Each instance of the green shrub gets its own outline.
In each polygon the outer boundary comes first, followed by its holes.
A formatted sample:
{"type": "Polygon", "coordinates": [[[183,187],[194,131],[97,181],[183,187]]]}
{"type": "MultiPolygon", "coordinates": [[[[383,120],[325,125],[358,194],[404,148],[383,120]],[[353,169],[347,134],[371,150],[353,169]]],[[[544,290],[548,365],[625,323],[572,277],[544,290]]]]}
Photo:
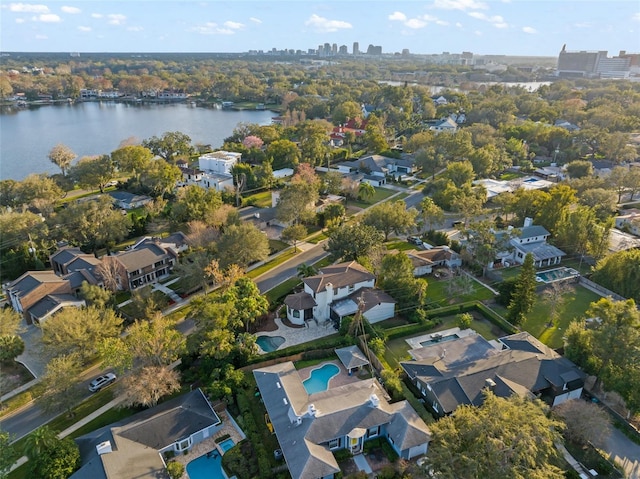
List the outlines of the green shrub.
{"type": "Polygon", "coordinates": [[[185,469],[184,465],[181,463],[174,461],[172,461],[167,464],[167,470],[171,478],[172,479],[180,479],[184,473],[185,469]]]}
{"type": "Polygon", "coordinates": [[[333,452],[335,458],[337,462],[341,462],[353,456],[352,455],[349,451],[348,449],[341,449],[333,452]]]}
{"type": "Polygon", "coordinates": [[[218,444],[230,438],[231,437],[230,434],[225,434],[215,439],[215,442],[218,444]]]}

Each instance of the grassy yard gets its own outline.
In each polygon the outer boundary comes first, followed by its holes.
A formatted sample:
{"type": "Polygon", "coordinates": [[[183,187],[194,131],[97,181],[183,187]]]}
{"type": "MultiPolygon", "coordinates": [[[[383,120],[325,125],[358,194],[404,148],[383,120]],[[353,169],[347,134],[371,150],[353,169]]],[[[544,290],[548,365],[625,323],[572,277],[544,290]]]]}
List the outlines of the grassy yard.
{"type": "Polygon", "coordinates": [[[554,349],[561,347],[564,344],[562,338],[570,322],[575,319],[583,316],[591,303],[600,299],[600,296],[581,286],[576,285],[575,290],[568,293],[564,296],[567,300],[560,315],[560,318],[555,325],[549,327],[549,305],[543,300],[536,301],[533,311],[527,317],[527,319],[521,327],[530,333],[548,346],[554,349]]]}
{"type": "Polygon", "coordinates": [[[431,307],[440,307],[475,300],[482,301],[494,298],[494,294],[488,289],[475,281],[471,282],[470,292],[466,294],[460,294],[453,296],[447,290],[449,283],[452,279],[438,280],[432,277],[427,277],[428,286],[426,291],[427,297],[427,304],[431,307]]]}
{"type": "Polygon", "coordinates": [[[269,240],[270,255],[272,255],[284,250],[285,249],[289,247],[290,245],[282,241],[274,239],[269,239],[268,242],[269,240]]]}
{"type": "Polygon", "coordinates": [[[375,193],[373,197],[367,201],[353,200],[349,200],[348,205],[363,208],[367,208],[391,196],[396,193],[395,191],[379,187],[375,189],[375,193]]]}
{"type": "Polygon", "coordinates": [[[416,245],[411,244],[406,241],[392,241],[385,244],[387,250],[393,250],[402,251],[413,250],[418,249],[416,245]]]}
{"type": "Polygon", "coordinates": [[[270,208],[272,205],[272,200],[271,191],[264,191],[257,193],[253,194],[244,198],[243,199],[243,206],[254,206],[260,208],[270,208]]]}
{"type": "Polygon", "coordinates": [[[265,296],[268,300],[270,305],[273,305],[279,302],[279,300],[289,293],[297,286],[301,283],[300,279],[296,277],[290,278],[272,289],[266,292],[265,296]]]}

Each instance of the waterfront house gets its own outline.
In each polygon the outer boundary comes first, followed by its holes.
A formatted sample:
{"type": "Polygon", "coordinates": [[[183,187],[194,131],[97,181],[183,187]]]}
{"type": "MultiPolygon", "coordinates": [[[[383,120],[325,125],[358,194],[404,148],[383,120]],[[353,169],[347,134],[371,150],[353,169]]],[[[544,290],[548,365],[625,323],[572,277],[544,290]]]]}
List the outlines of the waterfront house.
{"type": "Polygon", "coordinates": [[[364,444],[368,440],[381,437],[386,439],[400,457],[410,459],[426,454],[431,435],[428,427],[406,400],[392,404],[388,402],[386,393],[376,379],[363,380],[312,394],[308,394],[297,371],[291,361],[279,364],[254,370],[254,376],[292,479],[321,479],[332,478],[341,471],[332,452],[345,449],[354,455],[362,453],[364,444]]]}
{"type": "Polygon", "coordinates": [[[487,388],[500,397],[508,397],[514,394],[540,398],[552,406],[580,397],[586,375],[572,362],[561,356],[525,331],[490,342],[476,334],[459,337],[425,341],[424,346],[410,351],[415,360],[400,363],[402,367],[423,398],[425,403],[438,417],[453,413],[461,404],[480,406],[484,399],[484,392],[487,388]]]}
{"type": "Polygon", "coordinates": [[[122,191],[116,191],[108,193],[113,199],[115,204],[119,207],[123,209],[128,210],[139,208],[149,203],[154,200],[152,198],[146,195],[140,195],[122,191]]]}
{"type": "Polygon", "coordinates": [[[81,458],[81,468],[69,477],[76,479],[149,479],[168,478],[166,467],[162,454],[170,452],[178,455],[190,450],[193,446],[212,436],[219,428],[221,421],[200,389],[197,389],[159,405],[136,414],[126,419],[101,428],[77,438],[76,442],[79,446],[81,458]]]}

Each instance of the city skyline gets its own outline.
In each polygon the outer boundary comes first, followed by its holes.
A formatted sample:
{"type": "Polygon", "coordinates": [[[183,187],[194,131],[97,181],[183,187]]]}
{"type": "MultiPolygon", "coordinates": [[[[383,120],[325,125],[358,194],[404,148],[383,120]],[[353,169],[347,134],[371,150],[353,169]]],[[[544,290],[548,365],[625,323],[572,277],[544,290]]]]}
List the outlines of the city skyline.
{"type": "Polygon", "coordinates": [[[417,54],[470,51],[477,54],[556,56],[565,43],[569,50],[606,50],[615,55],[620,50],[640,52],[640,7],[636,0],[598,1],[558,0],[551,1],[515,0],[444,0],[391,2],[352,0],[344,2],[280,1],[268,2],[246,1],[227,2],[209,1],[79,1],[53,0],[38,2],[7,2],[0,6],[0,38],[3,51],[53,52],[244,52],[252,50],[291,49],[306,51],[327,43],[347,46],[350,54],[355,41],[365,53],[369,44],[382,46],[382,53],[401,52],[405,49],[417,54]]]}

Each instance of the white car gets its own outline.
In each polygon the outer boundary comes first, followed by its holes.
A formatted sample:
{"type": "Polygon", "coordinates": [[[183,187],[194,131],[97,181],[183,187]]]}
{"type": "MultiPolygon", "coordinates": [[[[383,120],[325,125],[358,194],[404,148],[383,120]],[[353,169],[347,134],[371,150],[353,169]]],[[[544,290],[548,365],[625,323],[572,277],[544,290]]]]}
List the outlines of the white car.
{"type": "Polygon", "coordinates": [[[91,392],[95,392],[99,391],[103,388],[113,383],[117,378],[115,374],[111,373],[106,374],[98,377],[91,381],[89,385],[89,389],[91,392]]]}

